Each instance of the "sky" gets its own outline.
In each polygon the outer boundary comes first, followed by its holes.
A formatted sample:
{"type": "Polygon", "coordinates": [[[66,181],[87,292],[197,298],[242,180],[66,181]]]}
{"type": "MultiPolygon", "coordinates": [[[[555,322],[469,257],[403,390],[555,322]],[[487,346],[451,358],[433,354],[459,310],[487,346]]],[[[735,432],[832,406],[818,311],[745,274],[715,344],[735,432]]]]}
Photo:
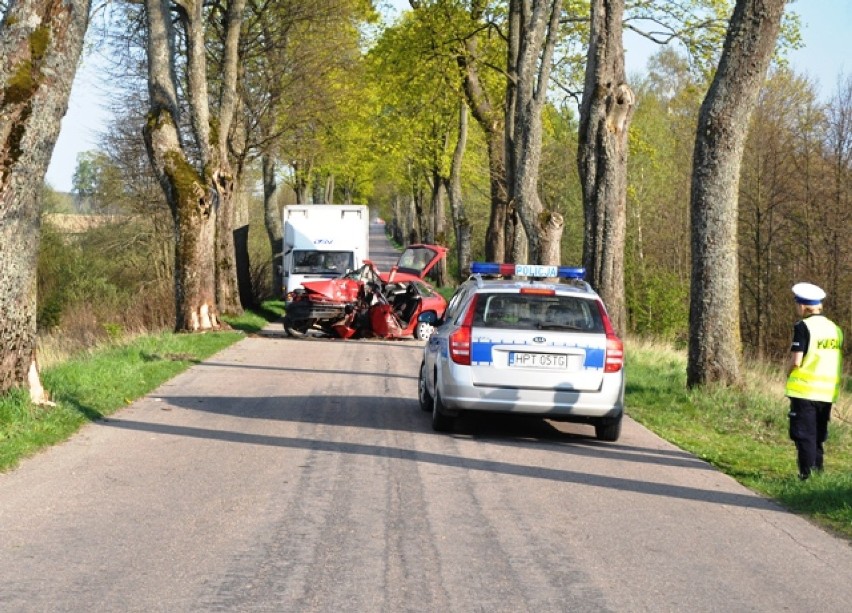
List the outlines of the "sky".
{"type": "MultiPolygon", "coordinates": [[[[823,100],[829,98],[837,88],[839,76],[852,74],[852,48],[848,39],[852,30],[852,0],[795,0],[789,7],[801,15],[804,47],[789,54],[790,64],[796,72],[807,75],[817,83],[823,100]]],[[[99,85],[95,58],[86,57],[73,85],[67,113],[62,122],[61,130],[45,180],[57,191],[70,191],[79,153],[98,148],[99,134],[106,129],[110,117],[104,106],[102,89],[99,85]]],[[[643,71],[648,57],[656,49],[637,39],[627,39],[625,45],[628,75],[643,71]]]]}

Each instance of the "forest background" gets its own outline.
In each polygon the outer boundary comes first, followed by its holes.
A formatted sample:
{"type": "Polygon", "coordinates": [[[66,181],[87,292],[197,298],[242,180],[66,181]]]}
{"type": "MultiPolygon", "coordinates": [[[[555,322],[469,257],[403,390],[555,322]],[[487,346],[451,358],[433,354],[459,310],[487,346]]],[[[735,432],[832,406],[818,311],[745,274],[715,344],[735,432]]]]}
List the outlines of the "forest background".
{"type": "MultiPolygon", "coordinates": [[[[447,169],[458,122],[449,74],[412,21],[404,16],[387,24],[372,17],[359,23],[344,54],[341,46],[302,42],[310,70],[299,74],[290,104],[286,164],[280,171],[279,206],[304,198],[316,202],[364,201],[391,224],[398,240],[435,240],[453,247],[454,234],[436,232],[435,213],[445,203],[429,198],[435,168],[447,169]],[[330,62],[331,57],[346,57],[347,63],[330,62]],[[317,66],[334,66],[334,72],[320,71],[317,66]]],[[[817,283],[827,290],[826,311],[846,330],[852,329],[852,287],[848,214],[852,187],[852,80],[840,74],[834,92],[825,97],[809,76],[788,69],[781,54],[763,88],[750,128],[740,185],[739,231],[741,335],[747,356],[774,359],[787,352],[792,321],[790,286],[801,279],[817,283]]],[[[44,340],[61,334],[65,350],[135,331],[170,327],[173,323],[171,217],[148,165],[141,134],[144,84],[123,64],[103,69],[113,88],[113,120],[96,148],[80,157],[69,197],[46,186],[44,229],[39,274],[39,326],[44,340]]],[[[711,75],[694,56],[663,46],[641,75],[630,75],[637,102],[629,138],[627,251],[625,255],[629,332],[685,345],[688,326],[690,257],[689,198],[692,147],[697,114],[711,75]]],[[[577,263],[582,258],[583,215],[577,164],[577,89],[571,89],[570,57],[583,54],[582,38],[561,50],[564,72],[558,75],[546,113],[539,193],[548,209],[560,212],[567,222],[562,244],[562,262],[577,263]]],[[[240,225],[249,229],[252,300],[275,297],[272,251],[264,225],[259,168],[254,169],[254,180],[246,182],[240,225]]],[[[481,259],[489,207],[488,174],[484,137],[471,125],[461,188],[472,225],[473,256],[481,259]]],[[[117,43],[106,19],[90,44],[117,43]]]]}

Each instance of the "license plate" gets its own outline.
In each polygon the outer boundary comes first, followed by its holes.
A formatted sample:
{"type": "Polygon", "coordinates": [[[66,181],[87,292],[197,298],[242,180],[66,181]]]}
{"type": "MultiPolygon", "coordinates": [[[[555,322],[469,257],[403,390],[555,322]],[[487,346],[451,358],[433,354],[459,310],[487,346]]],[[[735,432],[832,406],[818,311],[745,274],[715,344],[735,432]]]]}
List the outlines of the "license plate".
{"type": "Polygon", "coordinates": [[[568,356],[563,354],[537,353],[510,352],[509,357],[509,365],[515,367],[550,369],[566,369],[568,364],[568,356]]]}

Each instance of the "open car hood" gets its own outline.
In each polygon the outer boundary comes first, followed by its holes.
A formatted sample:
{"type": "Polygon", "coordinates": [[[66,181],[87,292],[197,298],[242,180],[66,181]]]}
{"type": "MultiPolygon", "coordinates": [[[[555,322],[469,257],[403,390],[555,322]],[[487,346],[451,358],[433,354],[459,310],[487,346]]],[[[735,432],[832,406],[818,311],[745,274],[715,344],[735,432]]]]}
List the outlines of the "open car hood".
{"type": "Polygon", "coordinates": [[[426,276],[446,255],[448,249],[444,246],[425,244],[415,244],[407,247],[400,256],[396,264],[389,273],[381,273],[382,280],[386,282],[397,282],[418,279],[424,280],[426,276]]]}

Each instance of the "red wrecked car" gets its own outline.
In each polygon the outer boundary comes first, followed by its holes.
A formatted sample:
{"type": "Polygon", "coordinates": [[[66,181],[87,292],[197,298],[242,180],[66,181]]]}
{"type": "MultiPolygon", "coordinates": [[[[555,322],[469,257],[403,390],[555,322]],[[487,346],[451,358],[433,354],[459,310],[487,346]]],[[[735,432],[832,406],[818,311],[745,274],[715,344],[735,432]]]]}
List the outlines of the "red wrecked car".
{"type": "Polygon", "coordinates": [[[306,283],[294,292],[287,303],[283,325],[289,336],[300,337],[314,330],[327,336],[343,338],[398,338],[413,337],[424,341],[432,332],[432,325],[417,318],[423,313],[432,312],[438,318],[442,317],[447,305],[446,300],[425,280],[426,276],[447,253],[447,248],[435,245],[418,244],[407,247],[400,256],[396,265],[387,273],[380,273],[369,260],[360,268],[337,278],[306,283]]]}

